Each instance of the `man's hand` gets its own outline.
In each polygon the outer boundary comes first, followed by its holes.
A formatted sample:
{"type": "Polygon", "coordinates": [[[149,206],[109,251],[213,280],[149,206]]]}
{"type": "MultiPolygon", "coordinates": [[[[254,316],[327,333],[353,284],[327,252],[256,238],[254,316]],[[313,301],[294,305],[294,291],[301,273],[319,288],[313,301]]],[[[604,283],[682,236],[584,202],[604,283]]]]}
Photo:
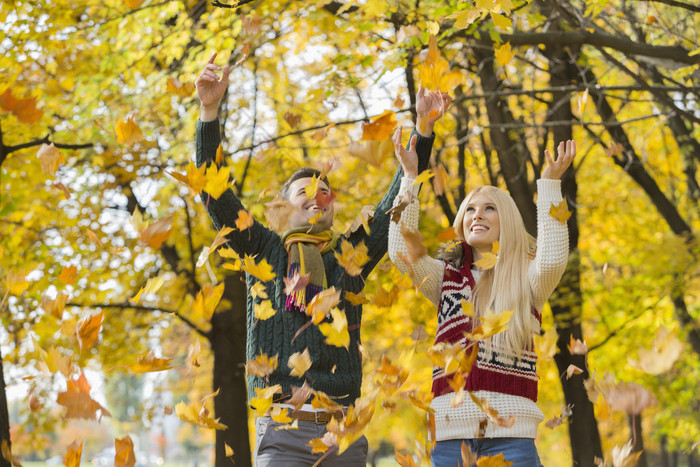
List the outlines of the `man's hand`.
{"type": "Polygon", "coordinates": [[[228,85],[229,69],[228,65],[224,65],[221,79],[217,73],[223,68],[213,63],[218,53],[214,52],[209,59],[204,69],[195,82],[198,97],[200,101],[200,120],[205,121],[213,121],[218,115],[218,106],[220,101],[223,97],[228,85]]]}

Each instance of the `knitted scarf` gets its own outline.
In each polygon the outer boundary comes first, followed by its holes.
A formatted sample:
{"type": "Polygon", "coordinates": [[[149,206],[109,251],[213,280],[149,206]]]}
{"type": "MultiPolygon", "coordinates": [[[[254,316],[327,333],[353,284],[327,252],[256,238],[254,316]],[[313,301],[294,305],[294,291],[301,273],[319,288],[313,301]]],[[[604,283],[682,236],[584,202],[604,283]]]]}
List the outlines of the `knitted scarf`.
{"type": "Polygon", "coordinates": [[[287,278],[291,279],[298,273],[301,277],[309,273],[309,283],[304,289],[295,291],[288,295],[286,301],[286,308],[295,308],[301,311],[305,311],[307,305],[318,293],[327,288],[327,282],[322,254],[334,249],[337,241],[337,235],[330,230],[325,230],[316,232],[314,228],[300,227],[289,231],[284,234],[282,239],[286,250],[289,256],[287,278]]]}

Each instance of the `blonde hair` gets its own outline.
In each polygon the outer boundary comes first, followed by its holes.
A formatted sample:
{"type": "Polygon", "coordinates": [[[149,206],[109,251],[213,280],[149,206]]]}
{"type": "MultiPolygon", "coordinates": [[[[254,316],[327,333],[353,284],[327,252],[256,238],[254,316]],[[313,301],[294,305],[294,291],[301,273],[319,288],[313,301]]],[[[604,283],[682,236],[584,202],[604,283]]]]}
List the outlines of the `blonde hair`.
{"type": "Polygon", "coordinates": [[[532,251],[535,246],[535,239],[527,233],[522,217],[514,201],[508,193],[496,187],[487,185],[475,189],[469,193],[460,206],[453,224],[457,235],[462,241],[466,241],[463,225],[467,206],[474,195],[480,192],[496,205],[500,226],[498,261],[495,267],[484,271],[473,292],[472,297],[475,312],[478,317],[482,316],[489,310],[499,313],[503,311],[513,311],[508,327],[505,331],[495,335],[485,345],[490,354],[492,344],[499,348],[517,354],[532,349],[532,339],[535,332],[539,332],[539,324],[532,313],[532,294],[528,274],[532,251]]]}

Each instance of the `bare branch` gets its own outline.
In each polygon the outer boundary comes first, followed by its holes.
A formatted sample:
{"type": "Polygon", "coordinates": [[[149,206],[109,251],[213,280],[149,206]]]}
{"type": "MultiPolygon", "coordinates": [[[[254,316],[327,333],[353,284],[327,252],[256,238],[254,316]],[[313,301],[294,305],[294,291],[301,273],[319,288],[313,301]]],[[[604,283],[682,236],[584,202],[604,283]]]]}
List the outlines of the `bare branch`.
{"type": "Polygon", "coordinates": [[[688,4],[674,0],[638,0],[636,1],[656,2],[661,3],[695,12],[700,12],[700,6],[688,4]]]}

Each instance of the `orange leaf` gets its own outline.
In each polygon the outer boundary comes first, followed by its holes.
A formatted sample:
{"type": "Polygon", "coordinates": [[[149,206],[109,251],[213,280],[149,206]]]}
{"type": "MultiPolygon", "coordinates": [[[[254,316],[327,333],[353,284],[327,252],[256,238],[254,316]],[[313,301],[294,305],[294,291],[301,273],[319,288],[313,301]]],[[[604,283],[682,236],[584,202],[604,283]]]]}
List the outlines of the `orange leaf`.
{"type": "Polygon", "coordinates": [[[73,265],[68,266],[64,266],[58,278],[62,283],[69,285],[73,285],[77,279],[78,275],[77,271],[77,267],[73,265]]]}
{"type": "Polygon", "coordinates": [[[441,196],[445,193],[445,189],[447,182],[448,176],[445,167],[441,163],[433,169],[435,176],[433,179],[433,185],[436,196],[441,196]]]}
{"type": "Polygon", "coordinates": [[[134,467],[136,461],[133,447],[133,443],[129,435],[126,435],[123,439],[115,439],[115,467],[134,467]]]}
{"type": "Polygon", "coordinates": [[[42,297],[41,306],[46,312],[60,320],[63,318],[63,313],[67,300],[69,296],[60,291],[54,299],[52,299],[45,295],[42,297]]]}
{"type": "Polygon", "coordinates": [[[139,232],[139,238],[140,242],[154,249],[159,249],[165,241],[169,238],[172,228],[173,215],[154,222],[139,232]]]}
{"type": "Polygon", "coordinates": [[[444,242],[448,242],[456,238],[457,238],[457,234],[455,230],[454,226],[451,226],[446,229],[445,229],[438,233],[437,237],[440,241],[444,242]]]}
{"type": "Polygon", "coordinates": [[[9,446],[7,439],[2,440],[1,450],[3,458],[8,462],[12,464],[13,467],[21,467],[22,465],[20,461],[19,457],[13,455],[11,451],[10,444],[9,446]]]}
{"type": "Polygon", "coordinates": [[[0,106],[7,111],[12,112],[20,122],[30,125],[36,123],[41,119],[43,112],[36,107],[36,97],[21,99],[16,98],[12,96],[9,87],[0,98],[0,106]]]}
{"type": "Polygon", "coordinates": [[[293,207],[289,201],[279,195],[277,195],[272,201],[265,203],[266,209],[264,215],[269,227],[276,232],[283,232],[289,229],[289,218],[294,211],[293,207]]]}
{"type": "Polygon", "coordinates": [[[345,295],[345,299],[353,305],[361,305],[369,302],[369,301],[365,295],[364,292],[359,292],[361,293],[357,294],[350,292],[346,292],[345,295]]]}
{"type": "Polygon", "coordinates": [[[382,163],[393,154],[394,149],[391,139],[386,138],[381,140],[373,140],[358,142],[351,142],[348,148],[350,155],[363,161],[375,167],[381,167],[382,163]]]}
{"type": "Polygon", "coordinates": [[[89,394],[91,389],[84,375],[83,373],[76,379],[67,379],[67,390],[59,393],[57,397],[57,403],[65,407],[67,410],[63,418],[82,418],[92,420],[97,420],[96,412],[100,410],[102,416],[110,416],[110,413],[100,404],[92,399],[89,394]]]}
{"type": "Polygon", "coordinates": [[[570,217],[572,213],[568,209],[566,200],[564,200],[556,207],[553,203],[548,214],[562,223],[566,223],[570,217]]]}
{"type": "Polygon", "coordinates": [[[215,286],[206,283],[198,293],[192,306],[193,314],[208,321],[212,318],[214,312],[224,292],[225,283],[223,282],[215,286]]]}
{"type": "Polygon", "coordinates": [[[134,115],[133,113],[123,120],[119,120],[115,128],[115,130],[117,137],[117,142],[130,146],[143,140],[144,136],[140,128],[134,120],[134,115]]]}
{"type": "Polygon", "coordinates": [[[79,445],[75,440],[68,448],[67,452],[63,459],[63,462],[66,467],[80,467],[80,463],[82,452],[82,441],[79,445]]]}
{"type": "Polygon", "coordinates": [[[369,123],[362,123],[362,129],[363,135],[361,140],[383,140],[388,138],[393,132],[396,126],[395,113],[392,111],[388,110],[376,117],[369,123]]]}
{"type": "Polygon", "coordinates": [[[317,453],[325,453],[329,448],[329,446],[325,444],[321,438],[317,438],[310,440],[306,445],[312,448],[312,454],[317,453]]]}
{"type": "Polygon", "coordinates": [[[241,231],[243,231],[254,225],[254,220],[253,216],[248,213],[247,211],[243,210],[239,210],[238,215],[236,221],[236,227],[241,231]]]}
{"type": "Polygon", "coordinates": [[[396,451],[395,452],[395,459],[401,467],[418,467],[419,465],[414,459],[412,455],[408,454],[403,455],[396,451]]]}
{"type": "Polygon", "coordinates": [[[98,314],[88,316],[78,323],[76,329],[80,350],[81,352],[90,347],[96,342],[99,336],[99,331],[104,320],[104,310],[98,314]]]}
{"type": "Polygon", "coordinates": [[[500,453],[501,454],[479,458],[476,463],[476,467],[507,467],[512,465],[513,463],[509,461],[505,460],[504,454],[500,453]]]}
{"type": "MultiPolygon", "coordinates": [[[[167,80],[166,92],[176,95],[182,98],[189,97],[195,91],[195,87],[194,83],[189,82],[185,83],[180,82],[177,78],[172,77],[167,80]]],[[[125,0],[125,1],[142,3],[145,0],[125,0]]]]}
{"type": "Polygon", "coordinates": [[[499,417],[499,413],[495,409],[491,408],[489,403],[486,398],[480,398],[476,396],[470,392],[470,396],[473,401],[487,416],[490,421],[495,424],[502,427],[509,428],[513,425],[515,421],[515,417],[511,416],[506,418],[503,417],[499,417]]]}
{"type": "Polygon", "coordinates": [[[411,230],[402,223],[400,226],[400,232],[404,240],[407,249],[407,253],[409,262],[414,263],[424,256],[428,256],[428,252],[423,243],[421,234],[416,230],[411,230]]]}
{"type": "Polygon", "coordinates": [[[245,370],[248,375],[258,376],[264,378],[273,373],[278,368],[278,355],[271,357],[261,353],[262,354],[256,356],[254,360],[249,360],[245,365],[245,370]]]}
{"type": "Polygon", "coordinates": [[[42,170],[46,175],[54,176],[60,165],[65,162],[63,154],[52,143],[48,145],[44,143],[38,150],[37,155],[40,161],[42,170]]]}
{"type": "Polygon", "coordinates": [[[494,268],[498,261],[498,258],[497,254],[499,251],[500,246],[498,241],[494,241],[492,247],[492,251],[483,253],[481,259],[474,262],[474,266],[475,265],[485,270],[494,268]]]}
{"type": "Polygon", "coordinates": [[[148,350],[138,356],[136,362],[129,367],[133,372],[138,373],[161,371],[169,369],[179,365],[180,364],[175,365],[171,364],[173,358],[156,358],[152,350],[148,350]]]}
{"type": "Polygon", "coordinates": [[[394,286],[388,291],[382,286],[380,286],[377,291],[377,293],[374,300],[374,304],[379,307],[391,307],[398,297],[399,292],[398,287],[394,286]]]}
{"type": "Polygon", "coordinates": [[[284,119],[289,125],[292,129],[295,129],[301,120],[301,115],[290,113],[292,112],[286,112],[283,117],[284,119]]]}
{"type": "Polygon", "coordinates": [[[273,386],[269,386],[264,388],[255,388],[256,396],[250,400],[251,407],[255,409],[257,416],[264,416],[271,407],[274,394],[281,393],[281,386],[278,384],[273,386]]]}
{"type": "Polygon", "coordinates": [[[223,148],[221,144],[220,143],[216,151],[215,162],[218,166],[219,165],[223,164],[224,161],[223,148]]]}
{"type": "Polygon", "coordinates": [[[362,272],[362,267],[371,259],[368,255],[368,249],[363,241],[354,247],[349,241],[344,239],[341,243],[341,253],[335,252],[334,254],[340,266],[344,268],[347,273],[351,276],[359,276],[362,272]]]}
{"type": "Polygon", "coordinates": [[[93,231],[89,229],[86,229],[88,237],[95,243],[99,246],[103,248],[105,248],[105,244],[101,241],[93,231]]]}

